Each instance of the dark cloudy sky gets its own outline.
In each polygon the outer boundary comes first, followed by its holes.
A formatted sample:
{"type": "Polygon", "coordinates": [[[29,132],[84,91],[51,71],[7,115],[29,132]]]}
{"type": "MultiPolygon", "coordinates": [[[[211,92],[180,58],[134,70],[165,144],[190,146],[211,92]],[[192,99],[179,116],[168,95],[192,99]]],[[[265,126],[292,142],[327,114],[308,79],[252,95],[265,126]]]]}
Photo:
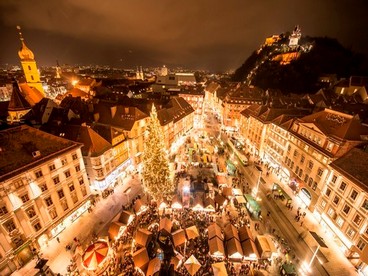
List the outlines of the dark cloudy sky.
{"type": "Polygon", "coordinates": [[[19,64],[17,53],[20,46],[16,26],[20,24],[28,47],[33,51],[40,66],[55,65],[57,59],[60,64],[92,64],[111,65],[126,68],[140,66],[181,66],[192,69],[226,70],[238,68],[254,49],[255,51],[267,36],[292,30],[296,23],[300,25],[303,35],[316,36],[327,36],[336,38],[345,46],[359,52],[368,53],[367,0],[199,0],[22,0],[0,0],[0,30],[1,34],[0,53],[0,64],[19,64]]]}

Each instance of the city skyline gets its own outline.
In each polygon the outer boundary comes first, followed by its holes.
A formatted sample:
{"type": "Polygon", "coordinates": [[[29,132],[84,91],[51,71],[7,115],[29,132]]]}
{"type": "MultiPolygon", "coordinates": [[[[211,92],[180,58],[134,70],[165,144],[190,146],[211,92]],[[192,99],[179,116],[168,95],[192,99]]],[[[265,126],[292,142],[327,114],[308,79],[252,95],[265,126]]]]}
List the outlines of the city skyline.
{"type": "Polygon", "coordinates": [[[356,52],[368,53],[364,45],[368,44],[368,37],[364,28],[364,15],[367,5],[364,1],[356,0],[352,2],[341,1],[337,3],[330,0],[313,3],[309,1],[285,1],[281,4],[277,1],[270,1],[266,4],[260,3],[250,3],[246,1],[216,2],[210,1],[175,3],[164,1],[157,3],[145,1],[129,2],[110,1],[102,4],[96,1],[71,2],[67,1],[51,1],[43,2],[38,0],[21,3],[9,1],[1,1],[0,29],[7,47],[1,47],[0,64],[19,64],[17,51],[20,47],[19,37],[16,28],[17,24],[21,26],[27,46],[34,52],[40,66],[49,66],[56,65],[56,59],[61,64],[94,64],[109,65],[124,68],[139,66],[158,66],[165,65],[169,67],[180,66],[192,69],[202,69],[218,71],[236,70],[250,54],[264,42],[265,37],[290,31],[298,24],[301,28],[303,35],[316,36],[326,36],[338,39],[346,47],[356,52]]]}

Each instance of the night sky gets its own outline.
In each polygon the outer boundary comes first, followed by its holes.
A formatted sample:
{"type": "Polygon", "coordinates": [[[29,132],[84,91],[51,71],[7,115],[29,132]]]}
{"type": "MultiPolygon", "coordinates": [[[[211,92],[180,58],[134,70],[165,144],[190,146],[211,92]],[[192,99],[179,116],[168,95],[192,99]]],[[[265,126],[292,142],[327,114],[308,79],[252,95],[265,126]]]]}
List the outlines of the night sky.
{"type": "Polygon", "coordinates": [[[138,66],[180,66],[191,69],[205,69],[213,71],[223,71],[235,69],[240,66],[249,55],[262,44],[267,36],[293,30],[295,25],[299,24],[303,35],[316,36],[327,36],[338,39],[343,45],[357,52],[368,54],[368,31],[367,24],[368,0],[263,0],[259,1],[237,0],[188,0],[182,1],[162,0],[44,0],[0,0],[0,31],[1,35],[0,64],[19,64],[18,51],[20,44],[16,26],[20,24],[27,45],[34,53],[39,66],[55,65],[57,60],[62,64],[95,64],[116,66],[122,68],[134,68],[138,66]]]}

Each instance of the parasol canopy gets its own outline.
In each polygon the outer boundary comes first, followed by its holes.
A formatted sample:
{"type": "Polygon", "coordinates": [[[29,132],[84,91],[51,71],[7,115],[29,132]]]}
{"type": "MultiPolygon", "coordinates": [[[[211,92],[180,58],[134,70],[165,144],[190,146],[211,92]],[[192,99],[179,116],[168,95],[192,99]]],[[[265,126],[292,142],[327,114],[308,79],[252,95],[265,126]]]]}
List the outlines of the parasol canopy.
{"type": "Polygon", "coordinates": [[[191,276],[192,275],[193,275],[200,269],[201,265],[197,259],[196,259],[194,255],[192,255],[185,261],[184,265],[187,270],[191,276]]]}
{"type": "Polygon", "coordinates": [[[228,274],[226,269],[225,264],[224,262],[218,262],[220,263],[216,263],[212,264],[212,268],[213,270],[214,276],[227,276],[228,274]]]}
{"type": "Polygon", "coordinates": [[[108,255],[109,249],[108,243],[104,241],[97,241],[97,242],[90,245],[85,251],[82,257],[82,263],[84,267],[88,270],[95,270],[101,265],[108,255]]]}

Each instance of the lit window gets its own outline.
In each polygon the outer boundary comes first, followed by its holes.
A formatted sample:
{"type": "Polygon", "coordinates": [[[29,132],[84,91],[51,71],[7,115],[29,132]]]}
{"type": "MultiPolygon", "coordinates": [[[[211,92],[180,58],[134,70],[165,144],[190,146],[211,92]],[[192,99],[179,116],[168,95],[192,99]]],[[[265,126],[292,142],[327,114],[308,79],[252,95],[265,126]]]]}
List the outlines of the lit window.
{"type": "Polygon", "coordinates": [[[336,224],[341,228],[344,222],[344,220],[340,217],[339,216],[336,220],[336,224]]]}
{"type": "Polygon", "coordinates": [[[39,170],[35,172],[36,179],[37,178],[39,178],[43,176],[42,170],[39,170]]]}
{"type": "Polygon", "coordinates": [[[57,217],[58,215],[56,209],[55,208],[51,208],[49,211],[49,214],[52,219],[58,218],[57,217]]]}
{"type": "Polygon", "coordinates": [[[339,188],[340,190],[344,191],[346,188],[347,184],[344,182],[342,182],[339,188]]]}
{"type": "Polygon", "coordinates": [[[61,205],[64,211],[65,211],[69,208],[66,200],[65,199],[61,201],[61,205]]]}
{"type": "Polygon", "coordinates": [[[363,219],[358,213],[354,218],[354,220],[353,220],[355,224],[359,226],[363,220],[363,219]]]}
{"type": "Polygon", "coordinates": [[[353,239],[354,235],[355,237],[356,231],[352,228],[350,226],[346,233],[348,237],[351,237],[349,238],[353,239]]]}
{"type": "Polygon", "coordinates": [[[365,249],[366,243],[362,240],[360,239],[358,243],[357,244],[357,248],[358,246],[359,250],[363,251],[364,247],[365,249]]]}
{"type": "Polygon", "coordinates": [[[357,198],[358,194],[359,193],[355,190],[354,189],[351,193],[350,197],[353,201],[354,200],[357,198]]]}
{"type": "Polygon", "coordinates": [[[320,204],[323,209],[326,207],[327,203],[325,200],[321,200],[320,204]]]}

